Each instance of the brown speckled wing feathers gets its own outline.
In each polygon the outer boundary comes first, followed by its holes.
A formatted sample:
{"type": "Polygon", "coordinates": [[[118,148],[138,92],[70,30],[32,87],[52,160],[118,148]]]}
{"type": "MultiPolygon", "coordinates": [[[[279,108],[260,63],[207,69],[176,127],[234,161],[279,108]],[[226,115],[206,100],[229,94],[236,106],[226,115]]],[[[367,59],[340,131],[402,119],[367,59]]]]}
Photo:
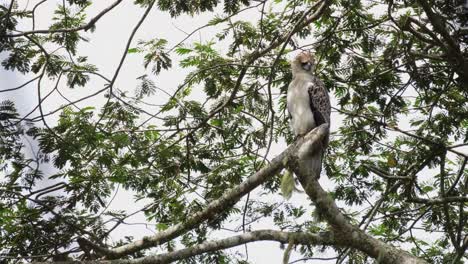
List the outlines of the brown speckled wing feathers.
{"type": "Polygon", "coordinates": [[[308,89],[308,93],[309,95],[311,108],[314,115],[316,126],[318,126],[324,123],[330,123],[330,119],[331,109],[330,100],[325,86],[323,82],[319,79],[315,77],[314,78],[308,89]]]}

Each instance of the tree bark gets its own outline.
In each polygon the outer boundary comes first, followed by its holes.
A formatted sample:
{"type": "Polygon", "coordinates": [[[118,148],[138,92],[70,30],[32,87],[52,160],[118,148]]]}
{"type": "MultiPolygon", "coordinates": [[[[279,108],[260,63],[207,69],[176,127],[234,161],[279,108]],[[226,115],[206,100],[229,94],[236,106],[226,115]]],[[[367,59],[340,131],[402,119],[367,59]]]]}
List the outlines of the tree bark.
{"type": "Polygon", "coordinates": [[[401,264],[422,264],[427,262],[412,255],[403,250],[396,248],[368,235],[357,226],[351,224],[341,212],[335,202],[321,186],[315,177],[312,177],[312,174],[299,167],[299,164],[304,164],[299,161],[316,149],[321,147],[321,140],[312,140],[310,132],[305,138],[305,142],[297,153],[288,161],[290,169],[295,173],[306,193],[315,204],[318,212],[330,226],[338,245],[345,245],[363,252],[369,256],[375,258],[379,263],[392,264],[398,263],[401,264]]]}
{"type": "Polygon", "coordinates": [[[284,243],[315,245],[331,245],[339,247],[350,247],[361,251],[367,255],[374,258],[380,263],[395,264],[422,264],[427,262],[412,255],[403,250],[394,247],[370,236],[356,226],[351,224],[341,212],[335,202],[321,186],[317,180],[309,175],[298,166],[299,155],[305,155],[309,152],[321,147],[322,139],[328,134],[328,124],[323,124],[295,142],[279,155],[272,160],[270,164],[248,178],[244,182],[227,192],[220,198],[208,204],[206,208],[188,218],[186,222],[174,226],[153,236],[113,249],[107,249],[83,239],[79,241],[112,260],[84,261],[78,261],[56,262],[61,264],[80,263],[90,264],[95,263],[106,264],[104,263],[115,264],[168,263],[172,261],[179,260],[205,253],[232,247],[256,241],[266,240],[284,243]],[[240,200],[243,196],[270,178],[275,176],[287,164],[297,176],[306,193],[315,204],[320,214],[331,227],[330,231],[316,234],[302,232],[290,233],[271,230],[259,230],[220,240],[204,242],[195,246],[167,253],[130,260],[116,259],[136,252],[162,244],[175,238],[205,221],[211,219],[226,208],[240,200]]]}
{"type": "Polygon", "coordinates": [[[113,249],[109,249],[96,244],[81,237],[80,242],[93,249],[100,254],[104,255],[108,259],[115,259],[146,249],[160,245],[169,241],[181,235],[199,225],[203,222],[215,218],[221,212],[241,199],[245,195],[263,183],[269,178],[273,177],[283,169],[285,165],[284,161],[294,154],[306,140],[319,141],[327,134],[328,129],[328,125],[323,125],[309,133],[308,137],[297,141],[276,157],[265,167],[253,175],[249,177],[239,185],[228,191],[218,199],[207,205],[205,209],[192,215],[184,222],[173,226],[153,236],[144,237],[143,239],[113,249]]]}

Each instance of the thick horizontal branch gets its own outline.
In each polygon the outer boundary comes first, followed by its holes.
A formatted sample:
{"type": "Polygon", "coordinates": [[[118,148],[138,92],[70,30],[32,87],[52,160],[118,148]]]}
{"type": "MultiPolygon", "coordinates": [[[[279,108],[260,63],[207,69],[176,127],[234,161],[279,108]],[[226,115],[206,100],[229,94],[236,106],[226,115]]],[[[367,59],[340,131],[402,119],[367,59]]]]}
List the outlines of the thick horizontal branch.
{"type": "Polygon", "coordinates": [[[468,197],[458,196],[451,196],[453,197],[434,198],[430,199],[418,198],[414,198],[409,201],[411,202],[423,204],[429,205],[444,204],[456,202],[461,202],[468,203],[468,197]]]}
{"type": "MultiPolygon", "coordinates": [[[[142,264],[146,263],[159,264],[170,263],[174,261],[184,259],[205,253],[212,252],[237,246],[257,241],[276,241],[282,243],[289,243],[307,245],[333,245],[340,242],[334,240],[333,235],[329,232],[322,232],[317,234],[301,232],[284,232],[273,230],[258,230],[256,231],[248,232],[240,235],[218,240],[205,242],[192,247],[157,255],[134,259],[127,260],[81,261],[80,262],[74,261],[53,262],[56,264],[70,264],[74,263],[89,264],[142,264]]],[[[40,262],[35,263],[39,264],[40,262]]]]}
{"type": "Polygon", "coordinates": [[[318,234],[295,232],[291,233],[272,230],[259,230],[215,241],[210,241],[188,248],[164,254],[137,259],[133,263],[169,263],[173,261],[184,259],[205,253],[229,248],[257,241],[277,241],[283,243],[288,243],[308,245],[332,245],[336,242],[330,232],[326,232],[318,234]]]}
{"type": "Polygon", "coordinates": [[[181,235],[199,225],[203,222],[214,218],[228,207],[233,205],[241,199],[245,195],[263,183],[268,179],[274,176],[284,168],[284,161],[288,159],[293,153],[297,152],[298,148],[306,142],[312,141],[313,142],[322,140],[328,132],[328,124],[323,124],[312,131],[303,138],[300,139],[272,160],[269,164],[237,186],[232,189],[227,191],[223,196],[207,205],[205,209],[188,217],[186,221],[175,225],[153,236],[145,237],[141,240],[137,241],[112,249],[108,249],[81,238],[81,242],[85,243],[99,253],[104,255],[109,259],[116,259],[139,251],[145,249],[157,246],[169,241],[181,235]]]}

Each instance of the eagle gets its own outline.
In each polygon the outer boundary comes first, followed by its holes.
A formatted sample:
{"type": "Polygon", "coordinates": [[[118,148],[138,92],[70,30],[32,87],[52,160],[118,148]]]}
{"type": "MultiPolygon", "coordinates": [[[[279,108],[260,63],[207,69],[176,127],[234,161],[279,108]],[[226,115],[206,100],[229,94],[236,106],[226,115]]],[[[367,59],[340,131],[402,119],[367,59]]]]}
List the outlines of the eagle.
{"type": "MultiPolygon", "coordinates": [[[[316,127],[324,123],[330,123],[330,119],[331,107],[328,93],[324,83],[318,77],[314,75],[314,71],[316,64],[314,55],[309,52],[300,52],[291,63],[292,76],[292,80],[288,87],[287,96],[287,107],[291,120],[291,127],[295,136],[299,137],[303,136],[316,127]]],[[[305,158],[301,163],[307,170],[308,174],[317,179],[320,177],[322,160],[325,150],[328,145],[328,134],[321,147],[305,158]]]]}

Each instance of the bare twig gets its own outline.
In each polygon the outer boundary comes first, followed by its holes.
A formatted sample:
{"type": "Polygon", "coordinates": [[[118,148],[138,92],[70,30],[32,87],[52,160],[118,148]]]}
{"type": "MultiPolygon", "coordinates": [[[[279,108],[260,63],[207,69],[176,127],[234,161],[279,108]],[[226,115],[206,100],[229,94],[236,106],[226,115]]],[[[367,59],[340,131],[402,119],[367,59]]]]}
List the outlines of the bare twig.
{"type": "Polygon", "coordinates": [[[4,35],[4,37],[16,37],[25,36],[33,34],[40,34],[61,33],[66,33],[79,31],[84,30],[86,31],[93,27],[99,19],[100,19],[107,13],[122,2],[122,0],[117,0],[111,5],[103,10],[86,24],[79,27],[68,29],[46,30],[37,30],[27,31],[19,33],[9,34],[4,35]]]}
{"type": "Polygon", "coordinates": [[[278,173],[284,166],[284,160],[293,153],[306,141],[319,141],[324,137],[328,130],[328,125],[325,124],[313,130],[304,138],[296,142],[271,161],[267,166],[248,178],[243,182],[232,189],[226,192],[223,196],[207,205],[202,211],[198,212],[187,218],[185,222],[177,224],[159,233],[154,236],[146,237],[141,240],[130,243],[126,245],[111,249],[104,248],[95,244],[94,249],[108,258],[113,259],[121,257],[145,249],[160,245],[176,237],[197,226],[205,221],[216,217],[219,212],[223,211],[227,207],[234,204],[238,201],[245,195],[251,191],[271,177],[278,173]]]}

